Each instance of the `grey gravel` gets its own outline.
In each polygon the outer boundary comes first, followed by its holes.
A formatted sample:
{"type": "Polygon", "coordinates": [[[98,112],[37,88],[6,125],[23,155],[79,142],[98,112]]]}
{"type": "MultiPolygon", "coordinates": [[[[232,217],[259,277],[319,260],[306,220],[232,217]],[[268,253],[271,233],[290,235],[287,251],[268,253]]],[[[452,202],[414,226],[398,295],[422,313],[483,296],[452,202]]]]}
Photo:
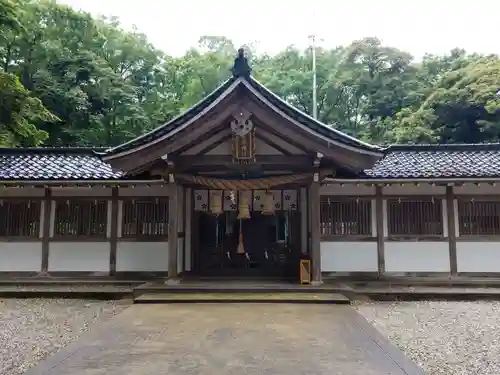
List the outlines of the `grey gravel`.
{"type": "Polygon", "coordinates": [[[81,335],[122,311],[127,305],[111,301],[96,301],[65,299],[0,299],[0,375],[21,375],[29,368],[65,346],[78,339],[81,335]]]}
{"type": "Polygon", "coordinates": [[[500,303],[488,301],[462,302],[433,302],[357,303],[356,307],[358,311],[392,342],[400,348],[416,363],[430,375],[500,375],[500,303]]]}

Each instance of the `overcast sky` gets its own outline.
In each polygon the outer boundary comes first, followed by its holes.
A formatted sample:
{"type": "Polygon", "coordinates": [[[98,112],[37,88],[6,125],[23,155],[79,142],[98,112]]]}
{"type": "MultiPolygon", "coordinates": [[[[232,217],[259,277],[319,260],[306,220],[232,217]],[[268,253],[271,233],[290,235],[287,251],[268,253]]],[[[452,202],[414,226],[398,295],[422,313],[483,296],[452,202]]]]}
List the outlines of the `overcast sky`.
{"type": "Polygon", "coordinates": [[[246,0],[170,0],[60,0],[60,2],[97,14],[118,16],[126,29],[135,26],[147,35],[154,45],[170,54],[181,55],[190,47],[196,45],[198,38],[203,35],[223,35],[232,39],[237,46],[246,43],[257,43],[258,50],[273,53],[290,44],[305,47],[308,42],[308,35],[314,34],[323,39],[322,45],[328,47],[347,44],[354,40],[367,36],[378,36],[384,43],[410,52],[418,58],[426,52],[443,54],[455,47],[465,48],[468,52],[500,53],[500,28],[498,20],[500,12],[500,0],[417,0],[413,1],[397,0],[302,0],[246,0]]]}

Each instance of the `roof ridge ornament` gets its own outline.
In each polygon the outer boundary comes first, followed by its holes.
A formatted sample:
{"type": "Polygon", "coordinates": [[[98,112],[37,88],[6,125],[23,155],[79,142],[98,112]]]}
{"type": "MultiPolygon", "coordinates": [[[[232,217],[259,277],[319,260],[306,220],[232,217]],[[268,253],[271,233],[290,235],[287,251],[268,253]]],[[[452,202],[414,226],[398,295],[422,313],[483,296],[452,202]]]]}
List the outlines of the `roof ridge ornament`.
{"type": "Polygon", "coordinates": [[[247,57],[245,56],[245,52],[243,48],[239,48],[238,50],[238,54],[234,61],[234,64],[231,70],[233,77],[237,78],[239,77],[246,78],[250,78],[251,70],[250,66],[249,66],[247,57]]]}

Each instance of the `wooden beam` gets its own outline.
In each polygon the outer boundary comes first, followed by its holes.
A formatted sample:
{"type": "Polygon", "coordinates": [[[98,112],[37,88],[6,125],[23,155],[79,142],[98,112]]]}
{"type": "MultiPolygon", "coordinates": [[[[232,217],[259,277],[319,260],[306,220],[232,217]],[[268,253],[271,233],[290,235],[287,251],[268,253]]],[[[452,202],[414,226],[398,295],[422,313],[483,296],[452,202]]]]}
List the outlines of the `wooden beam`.
{"type": "Polygon", "coordinates": [[[274,139],[278,140],[278,139],[283,141],[289,145],[296,150],[288,151],[292,154],[299,152],[308,153],[314,153],[303,145],[294,141],[294,140],[285,137],[285,138],[270,125],[258,120],[256,117],[255,122],[258,126],[256,131],[256,135],[262,136],[272,141],[274,139]]]}
{"type": "Polygon", "coordinates": [[[119,202],[119,187],[112,187],[111,206],[111,223],[109,243],[110,245],[110,275],[115,275],[116,273],[117,249],[118,243],[118,221],[122,219],[119,216],[118,208],[119,202]]]}
{"type": "Polygon", "coordinates": [[[182,148],[187,146],[198,140],[208,132],[219,127],[221,123],[227,120],[237,108],[237,104],[233,104],[223,105],[223,111],[215,112],[192,124],[187,128],[177,133],[169,138],[135,151],[122,157],[119,157],[108,160],[108,163],[117,168],[127,171],[135,169],[145,164],[160,158],[166,154],[171,154],[182,148]]]}
{"type": "Polygon", "coordinates": [[[446,198],[447,216],[448,234],[449,248],[450,270],[450,274],[453,276],[457,275],[457,261],[456,226],[455,217],[457,213],[455,208],[453,186],[446,186],[446,198]]]}
{"type": "Polygon", "coordinates": [[[232,137],[232,132],[228,125],[225,127],[221,127],[213,129],[209,134],[205,134],[204,139],[200,141],[199,139],[195,140],[191,143],[180,149],[176,151],[176,154],[202,155],[210,151],[232,137]]]}
{"type": "Polygon", "coordinates": [[[360,170],[367,168],[371,168],[378,158],[372,155],[366,154],[360,154],[353,150],[343,149],[340,147],[334,147],[323,140],[313,136],[296,126],[291,127],[287,121],[277,114],[263,108],[263,105],[252,100],[245,103],[245,107],[257,117],[265,124],[271,124],[275,131],[279,133],[282,138],[288,142],[294,144],[301,144],[311,152],[321,152],[325,158],[330,158],[336,161],[342,166],[347,169],[360,170]]]}
{"type": "MultiPolygon", "coordinates": [[[[262,132],[256,132],[256,133],[255,137],[278,151],[282,154],[285,155],[292,155],[292,153],[276,143],[271,140],[262,134],[262,132]]],[[[258,149],[257,152],[259,151],[258,149]]]]}
{"type": "Polygon", "coordinates": [[[384,231],[384,227],[383,190],[383,186],[375,186],[375,210],[376,224],[377,246],[378,272],[379,276],[382,276],[385,272],[385,248],[384,231]]]}
{"type": "MultiPolygon", "coordinates": [[[[215,166],[228,165],[237,167],[240,164],[235,164],[231,155],[205,155],[201,156],[195,155],[185,155],[183,156],[178,156],[175,160],[176,168],[183,169],[192,166],[215,166]]],[[[249,167],[258,164],[269,165],[302,166],[307,166],[312,168],[313,157],[306,155],[257,155],[255,163],[249,165],[249,167]]]]}

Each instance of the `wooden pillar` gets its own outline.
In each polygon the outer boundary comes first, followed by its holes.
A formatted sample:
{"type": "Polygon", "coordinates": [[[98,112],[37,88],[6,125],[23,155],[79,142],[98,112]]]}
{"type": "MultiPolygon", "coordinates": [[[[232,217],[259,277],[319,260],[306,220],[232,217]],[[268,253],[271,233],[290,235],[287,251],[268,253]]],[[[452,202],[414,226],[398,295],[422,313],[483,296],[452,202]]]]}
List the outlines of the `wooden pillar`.
{"type": "Polygon", "coordinates": [[[193,197],[192,196],[192,192],[191,188],[186,188],[185,193],[185,228],[184,232],[185,236],[184,243],[184,271],[191,271],[192,265],[192,253],[191,249],[192,239],[192,201],[193,197]]]}
{"type": "Polygon", "coordinates": [[[44,274],[48,273],[49,257],[50,239],[51,235],[52,217],[53,219],[52,210],[52,205],[51,192],[50,188],[45,188],[45,192],[43,204],[43,217],[42,226],[43,224],[42,233],[42,250],[41,269],[41,273],[44,274]]]}
{"type": "Polygon", "coordinates": [[[377,242],[377,248],[378,270],[378,277],[383,276],[385,272],[385,243],[384,236],[385,238],[384,219],[384,203],[383,196],[382,192],[383,188],[382,186],[376,186],[375,195],[376,202],[375,205],[376,228],[377,242]]]}
{"type": "Polygon", "coordinates": [[[177,197],[178,203],[177,208],[177,212],[178,234],[177,232],[178,240],[177,271],[178,274],[183,272],[184,268],[184,258],[185,234],[184,225],[185,217],[184,219],[185,211],[185,188],[179,185],[177,188],[177,197]]]}
{"type": "Polygon", "coordinates": [[[169,187],[169,206],[168,239],[168,277],[169,281],[174,282],[178,275],[177,263],[178,249],[178,204],[179,206],[178,197],[178,190],[176,184],[170,184],[169,187]]]}
{"type": "Polygon", "coordinates": [[[299,211],[300,209],[301,231],[300,233],[301,237],[301,254],[308,254],[308,218],[309,217],[308,210],[308,201],[307,188],[301,188],[299,196],[300,202],[299,211]]]}
{"type": "Polygon", "coordinates": [[[310,212],[310,231],[311,236],[310,245],[310,255],[312,263],[312,285],[318,285],[322,284],[321,269],[320,237],[320,188],[319,173],[315,173],[313,181],[310,186],[310,198],[309,202],[310,212]]]}
{"type": "Polygon", "coordinates": [[[446,194],[447,220],[448,232],[449,250],[450,268],[450,272],[451,276],[457,275],[457,258],[456,235],[456,221],[455,219],[457,214],[456,209],[454,202],[454,197],[453,186],[446,186],[446,194]]]}
{"type": "Polygon", "coordinates": [[[112,187],[111,205],[111,209],[110,216],[111,214],[109,242],[110,246],[110,275],[115,275],[116,273],[117,250],[118,240],[118,220],[122,219],[118,217],[119,211],[118,207],[119,205],[119,187],[112,187]]]}

